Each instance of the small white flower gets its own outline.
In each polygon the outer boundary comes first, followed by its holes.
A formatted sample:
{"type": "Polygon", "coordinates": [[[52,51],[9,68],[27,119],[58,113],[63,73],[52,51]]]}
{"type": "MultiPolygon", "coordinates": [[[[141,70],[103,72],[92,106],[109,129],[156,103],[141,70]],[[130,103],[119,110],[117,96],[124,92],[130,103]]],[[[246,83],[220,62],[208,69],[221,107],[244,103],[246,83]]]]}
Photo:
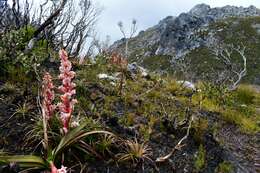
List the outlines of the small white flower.
{"type": "Polygon", "coordinates": [[[115,81],[119,79],[116,77],[105,74],[98,74],[98,78],[101,79],[107,79],[113,81],[115,81]]]}
{"type": "Polygon", "coordinates": [[[79,126],[80,125],[78,121],[74,121],[71,123],[71,127],[74,128],[79,126]]]}
{"type": "Polygon", "coordinates": [[[61,168],[57,170],[57,173],[67,173],[67,167],[64,167],[63,164],[61,168]]]}
{"type": "Polygon", "coordinates": [[[98,78],[101,79],[107,79],[108,77],[108,75],[106,74],[98,74],[98,78]]]}
{"type": "Polygon", "coordinates": [[[110,83],[112,86],[116,86],[116,83],[114,82],[110,82],[110,83]]]}

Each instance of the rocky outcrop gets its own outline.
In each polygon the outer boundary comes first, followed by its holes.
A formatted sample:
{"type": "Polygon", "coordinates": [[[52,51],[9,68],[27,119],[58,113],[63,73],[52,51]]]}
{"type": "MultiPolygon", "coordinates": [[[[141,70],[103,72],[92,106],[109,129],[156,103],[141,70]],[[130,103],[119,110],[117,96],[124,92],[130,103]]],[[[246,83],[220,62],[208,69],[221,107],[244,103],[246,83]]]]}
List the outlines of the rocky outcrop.
{"type": "MultiPolygon", "coordinates": [[[[242,7],[230,6],[226,6],[219,8],[212,8],[208,5],[204,4],[200,4],[192,8],[189,12],[180,14],[178,17],[169,16],[162,20],[155,26],[145,31],[141,31],[136,37],[129,40],[129,51],[131,55],[139,56],[164,55],[168,55],[177,57],[181,57],[190,51],[207,43],[209,38],[203,38],[196,33],[202,30],[207,30],[207,26],[212,22],[229,17],[241,17],[256,16],[260,16],[260,10],[253,6],[250,6],[246,8],[242,7]]],[[[121,38],[121,40],[115,42],[110,48],[111,51],[115,51],[123,52],[125,40],[121,38]]]]}

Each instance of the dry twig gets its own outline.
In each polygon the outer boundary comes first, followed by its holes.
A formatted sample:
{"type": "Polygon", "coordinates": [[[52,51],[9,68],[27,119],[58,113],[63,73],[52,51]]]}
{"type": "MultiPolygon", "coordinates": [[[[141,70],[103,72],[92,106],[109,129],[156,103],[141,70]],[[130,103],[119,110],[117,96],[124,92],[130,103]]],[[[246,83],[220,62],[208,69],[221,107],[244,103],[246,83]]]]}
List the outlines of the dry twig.
{"type": "Polygon", "coordinates": [[[191,117],[188,128],[187,129],[186,135],[182,138],[172,150],[170,153],[165,156],[159,157],[156,159],[156,162],[159,163],[164,162],[170,158],[174,153],[176,150],[180,150],[184,145],[182,144],[184,140],[188,138],[190,132],[191,124],[192,126],[193,116],[191,116],[191,117]]]}

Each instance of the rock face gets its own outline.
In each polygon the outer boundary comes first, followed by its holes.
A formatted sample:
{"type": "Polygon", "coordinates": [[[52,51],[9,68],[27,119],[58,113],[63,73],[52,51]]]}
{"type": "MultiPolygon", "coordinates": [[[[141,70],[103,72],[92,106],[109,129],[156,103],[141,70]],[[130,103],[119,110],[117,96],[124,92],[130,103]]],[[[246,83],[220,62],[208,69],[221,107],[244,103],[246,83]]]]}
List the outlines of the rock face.
{"type": "MultiPolygon", "coordinates": [[[[169,16],[162,20],[155,26],[139,33],[136,37],[129,40],[129,54],[136,53],[136,56],[140,56],[163,55],[168,55],[177,57],[181,57],[190,51],[200,46],[205,44],[209,38],[203,38],[199,37],[196,33],[204,29],[212,22],[229,17],[241,17],[256,16],[260,16],[260,10],[253,6],[250,6],[246,8],[242,7],[230,6],[226,6],[219,8],[212,8],[208,5],[204,4],[198,4],[187,13],[183,13],[176,17],[169,16]]],[[[110,48],[111,52],[112,51],[116,50],[123,53],[123,49],[125,41],[123,38],[122,40],[116,41],[110,48]]]]}

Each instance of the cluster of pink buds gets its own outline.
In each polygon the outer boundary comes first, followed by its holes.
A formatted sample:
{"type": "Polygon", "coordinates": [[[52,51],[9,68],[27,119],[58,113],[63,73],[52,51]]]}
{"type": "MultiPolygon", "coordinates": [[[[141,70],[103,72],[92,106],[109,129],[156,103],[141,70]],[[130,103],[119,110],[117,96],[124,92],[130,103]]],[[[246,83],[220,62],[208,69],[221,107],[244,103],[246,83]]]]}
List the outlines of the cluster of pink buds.
{"type": "Polygon", "coordinates": [[[58,105],[60,113],[60,117],[63,124],[63,130],[65,134],[68,132],[69,127],[73,109],[74,109],[74,105],[77,101],[77,100],[72,98],[72,96],[76,94],[75,85],[76,87],[75,83],[72,82],[72,80],[75,76],[75,72],[71,70],[72,66],[71,62],[68,60],[68,56],[65,50],[61,50],[60,53],[60,55],[61,65],[59,69],[60,71],[59,79],[63,80],[62,81],[62,85],[59,88],[59,90],[63,93],[60,97],[61,99],[61,101],[58,105]]]}
{"type": "Polygon", "coordinates": [[[54,86],[52,81],[52,77],[47,71],[44,75],[43,79],[42,90],[43,101],[42,105],[45,112],[46,118],[47,120],[50,119],[53,114],[54,111],[56,106],[55,107],[52,103],[54,99],[54,92],[53,90],[54,86]]]}

